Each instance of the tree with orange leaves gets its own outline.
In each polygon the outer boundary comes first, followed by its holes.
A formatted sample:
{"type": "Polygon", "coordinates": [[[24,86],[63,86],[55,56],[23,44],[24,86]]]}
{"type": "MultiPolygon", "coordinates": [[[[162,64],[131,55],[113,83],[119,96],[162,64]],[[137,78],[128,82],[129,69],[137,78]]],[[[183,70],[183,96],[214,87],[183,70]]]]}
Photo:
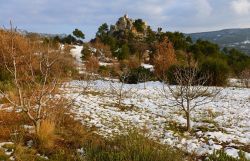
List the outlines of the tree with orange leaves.
{"type": "Polygon", "coordinates": [[[169,67],[177,62],[176,57],[175,51],[173,46],[171,42],[169,41],[167,37],[164,37],[162,41],[157,43],[155,46],[155,56],[154,58],[155,72],[158,77],[162,79],[164,76],[169,67]]]}

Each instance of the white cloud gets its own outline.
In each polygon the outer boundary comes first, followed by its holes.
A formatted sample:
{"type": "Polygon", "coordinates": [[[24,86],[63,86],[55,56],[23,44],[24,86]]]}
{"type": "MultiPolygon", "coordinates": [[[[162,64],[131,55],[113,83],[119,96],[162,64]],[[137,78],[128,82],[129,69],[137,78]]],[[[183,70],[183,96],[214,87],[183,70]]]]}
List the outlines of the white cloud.
{"type": "Polygon", "coordinates": [[[231,2],[231,6],[232,8],[237,14],[241,15],[245,15],[250,13],[250,0],[233,0],[235,1],[231,2]]]}
{"type": "Polygon", "coordinates": [[[138,1],[130,0],[93,0],[89,1],[85,0],[73,0],[69,1],[65,0],[7,0],[9,1],[0,0],[0,18],[1,16],[0,26],[7,26],[10,19],[20,28],[41,32],[53,32],[51,33],[63,32],[70,33],[76,26],[86,32],[86,37],[93,37],[99,25],[105,22],[109,24],[114,24],[120,16],[127,12],[132,19],[141,18],[147,22],[152,28],[156,28],[160,26],[168,30],[178,30],[184,32],[191,32],[202,31],[226,28],[249,27],[250,17],[250,0],[136,0],[138,1]]]}
{"type": "Polygon", "coordinates": [[[212,12],[213,8],[212,10],[212,7],[208,1],[209,0],[197,0],[195,5],[196,7],[196,9],[198,13],[199,18],[201,16],[209,16],[212,12]]]}

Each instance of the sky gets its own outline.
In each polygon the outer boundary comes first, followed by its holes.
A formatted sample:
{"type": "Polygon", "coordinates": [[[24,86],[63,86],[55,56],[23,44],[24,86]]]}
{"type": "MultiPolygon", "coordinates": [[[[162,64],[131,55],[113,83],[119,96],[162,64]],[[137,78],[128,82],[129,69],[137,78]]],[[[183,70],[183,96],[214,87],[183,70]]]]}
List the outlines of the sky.
{"type": "Polygon", "coordinates": [[[209,31],[218,30],[228,28],[250,28],[250,0],[0,0],[0,26],[8,29],[10,20],[12,21],[13,25],[20,29],[23,29],[34,32],[49,33],[64,33],[69,34],[76,28],[78,28],[84,32],[87,39],[93,38],[98,28],[102,23],[115,24],[118,18],[122,16],[126,13],[132,18],[135,19],[141,18],[144,20],[154,29],[161,27],[166,31],[178,31],[186,33],[209,31]]]}

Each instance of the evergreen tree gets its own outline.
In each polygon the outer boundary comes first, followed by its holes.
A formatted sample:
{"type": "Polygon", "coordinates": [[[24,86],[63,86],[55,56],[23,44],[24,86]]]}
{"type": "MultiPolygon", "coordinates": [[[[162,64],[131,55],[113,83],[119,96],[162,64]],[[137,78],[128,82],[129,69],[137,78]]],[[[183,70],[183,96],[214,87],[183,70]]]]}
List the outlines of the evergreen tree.
{"type": "Polygon", "coordinates": [[[139,32],[143,32],[145,27],[145,24],[142,19],[139,19],[135,20],[135,22],[133,24],[137,31],[139,32]]]}
{"type": "Polygon", "coordinates": [[[109,30],[109,25],[108,27],[107,23],[102,24],[98,29],[98,33],[97,31],[96,36],[101,37],[99,38],[103,38],[103,36],[106,36],[109,30]]]}
{"type": "Polygon", "coordinates": [[[81,59],[84,61],[90,58],[92,55],[90,46],[88,44],[84,44],[83,47],[82,51],[81,52],[81,56],[82,54],[81,59]]]}
{"type": "Polygon", "coordinates": [[[123,44],[125,45],[122,45],[121,50],[118,56],[119,61],[120,60],[123,60],[128,58],[130,53],[130,50],[127,44],[123,44]]]}
{"type": "Polygon", "coordinates": [[[69,35],[66,37],[62,39],[63,44],[64,43],[71,44],[76,42],[77,41],[75,37],[70,34],[71,35],[69,35]]]}
{"type": "Polygon", "coordinates": [[[85,39],[85,35],[84,34],[81,30],[77,29],[76,28],[73,32],[73,35],[77,38],[81,39],[85,39]]]}
{"type": "Polygon", "coordinates": [[[228,62],[229,65],[235,74],[238,75],[245,69],[248,68],[250,68],[250,57],[239,51],[235,49],[230,49],[228,52],[227,56],[228,62]]]}

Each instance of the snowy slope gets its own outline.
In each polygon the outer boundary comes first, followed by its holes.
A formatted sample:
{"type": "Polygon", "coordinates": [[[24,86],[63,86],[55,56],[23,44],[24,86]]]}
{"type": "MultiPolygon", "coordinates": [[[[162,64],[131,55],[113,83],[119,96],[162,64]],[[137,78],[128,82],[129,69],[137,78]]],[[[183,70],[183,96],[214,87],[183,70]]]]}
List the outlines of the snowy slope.
{"type": "Polygon", "coordinates": [[[80,74],[83,73],[84,73],[85,69],[85,68],[82,61],[81,56],[82,56],[81,52],[83,48],[83,46],[75,45],[74,45],[72,49],[70,51],[71,55],[76,59],[76,63],[78,67],[77,68],[80,74]]]}
{"type": "Polygon", "coordinates": [[[76,58],[77,63],[81,63],[82,62],[81,57],[81,52],[83,48],[83,46],[74,45],[73,47],[75,48],[71,49],[71,51],[70,51],[72,55],[72,56],[76,58]]]}
{"type": "MultiPolygon", "coordinates": [[[[91,86],[91,90],[88,94],[80,96],[72,91],[81,91],[81,84],[87,83],[74,81],[67,84],[69,85],[67,97],[76,98],[76,102],[72,112],[76,114],[76,119],[81,121],[85,125],[98,127],[96,132],[108,138],[114,134],[126,132],[126,128],[134,127],[148,130],[148,133],[152,139],[155,139],[164,144],[168,144],[172,146],[180,148],[191,153],[194,152],[200,155],[211,153],[215,150],[224,149],[229,155],[237,156],[238,149],[243,148],[248,156],[250,152],[249,146],[250,142],[250,90],[243,88],[224,88],[212,103],[196,108],[192,115],[193,120],[194,133],[190,134],[185,133],[181,133],[172,125],[185,126],[185,120],[180,110],[176,107],[169,107],[170,101],[161,95],[162,85],[160,82],[147,82],[144,90],[144,84],[130,85],[125,85],[126,90],[132,89],[132,91],[123,102],[126,106],[132,108],[129,110],[122,111],[115,106],[115,97],[110,92],[110,82],[106,81],[94,81],[91,86]]],[[[119,83],[113,83],[114,86],[119,86],[119,83]]]]}

